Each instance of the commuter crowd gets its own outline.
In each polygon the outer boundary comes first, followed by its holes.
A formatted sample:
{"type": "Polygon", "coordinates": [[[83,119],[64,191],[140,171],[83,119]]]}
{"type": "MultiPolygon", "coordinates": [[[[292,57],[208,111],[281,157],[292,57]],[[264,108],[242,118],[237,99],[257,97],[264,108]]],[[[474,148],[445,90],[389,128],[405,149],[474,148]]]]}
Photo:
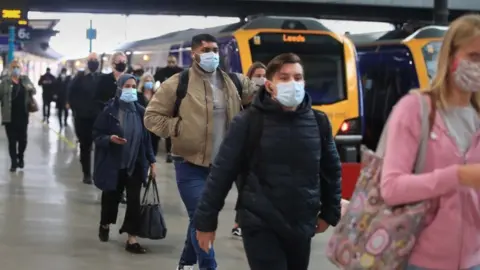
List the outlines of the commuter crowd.
{"type": "MultiPolygon", "coordinates": [[[[173,163],[178,191],[189,217],[183,250],[179,257],[177,270],[191,270],[197,265],[200,270],[217,270],[215,245],[219,214],[234,183],[238,191],[234,224],[232,234],[242,239],[250,270],[309,270],[312,237],[335,226],[327,248],[327,257],[341,269],[480,270],[480,192],[480,15],[466,15],[453,21],[444,39],[438,60],[438,70],[429,88],[411,92],[401,99],[392,111],[376,151],[364,150],[361,175],[350,203],[341,199],[341,163],[328,117],[321,111],[312,110],[311,99],[306,89],[302,59],[292,52],[278,55],[268,63],[253,63],[246,76],[221,70],[218,41],[208,33],[192,37],[191,56],[193,64],[185,70],[177,66],[176,57],[169,56],[166,67],[152,75],[139,70],[128,72],[127,56],[118,51],[111,58],[112,73],[100,74],[98,56],[93,52],[88,58],[87,69],[70,78],[63,69],[57,78],[49,70],[41,78],[44,122],[49,122],[51,101],[56,102],[60,127],[67,125],[68,110],[72,110],[75,128],[79,143],[84,184],[93,184],[102,191],[98,236],[101,242],[109,241],[110,225],[117,222],[119,202],[126,201],[126,212],[119,234],[127,233],[125,250],[140,255],[148,251],[136,239],[141,235],[141,188],[155,179],[157,149],[162,138],[166,140],[167,162],[173,163]],[[91,152],[94,144],[94,165],[91,169],[91,152]]],[[[0,93],[2,120],[8,138],[12,172],[25,166],[24,160],[29,114],[38,110],[33,83],[23,75],[18,60],[10,63],[10,73],[0,81],[0,93]]]]}

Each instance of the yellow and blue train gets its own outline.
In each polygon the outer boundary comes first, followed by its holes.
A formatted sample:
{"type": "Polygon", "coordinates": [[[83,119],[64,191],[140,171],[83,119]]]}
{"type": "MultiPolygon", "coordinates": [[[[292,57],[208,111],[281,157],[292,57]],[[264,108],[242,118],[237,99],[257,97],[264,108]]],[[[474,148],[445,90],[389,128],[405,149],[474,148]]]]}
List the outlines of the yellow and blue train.
{"type": "MultiPolygon", "coordinates": [[[[202,33],[207,33],[216,37],[219,44],[221,60],[221,68],[228,72],[246,73],[253,62],[258,61],[266,64],[274,57],[282,53],[293,52],[301,57],[305,69],[306,89],[312,98],[313,108],[324,111],[329,117],[332,124],[333,132],[344,167],[344,183],[355,182],[358,170],[354,169],[353,174],[348,168],[353,164],[358,164],[359,158],[359,147],[362,140],[362,96],[361,83],[357,67],[356,51],[353,43],[347,38],[331,31],[317,20],[312,18],[300,18],[263,16],[250,19],[244,22],[204,29],[192,29],[171,33],[158,37],[127,44],[119,49],[131,53],[133,63],[143,63],[147,70],[165,65],[168,55],[176,56],[181,66],[186,67],[191,66],[191,38],[195,35],[202,33]]],[[[345,189],[347,193],[352,191],[350,187],[345,189]]]]}
{"type": "Polygon", "coordinates": [[[383,128],[390,112],[398,100],[412,89],[427,89],[431,80],[436,72],[438,56],[443,38],[448,28],[439,26],[427,26],[414,31],[407,31],[400,29],[388,32],[353,35],[348,36],[355,44],[358,54],[358,62],[360,73],[362,78],[364,103],[365,131],[363,135],[365,145],[372,149],[376,148],[383,128]]]}

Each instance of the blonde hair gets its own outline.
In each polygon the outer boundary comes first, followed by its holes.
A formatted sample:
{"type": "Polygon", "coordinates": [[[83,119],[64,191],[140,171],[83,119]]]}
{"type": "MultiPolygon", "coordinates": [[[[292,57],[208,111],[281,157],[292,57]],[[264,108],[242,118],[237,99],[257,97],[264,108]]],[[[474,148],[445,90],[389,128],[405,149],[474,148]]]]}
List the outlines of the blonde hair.
{"type": "Polygon", "coordinates": [[[113,53],[110,59],[110,64],[113,66],[116,59],[120,56],[125,57],[126,59],[126,54],[120,51],[113,53]]]}
{"type": "Polygon", "coordinates": [[[151,73],[145,72],[140,79],[140,81],[137,90],[139,92],[143,92],[143,88],[145,83],[147,80],[147,79],[151,79],[154,84],[155,82],[153,75],[151,73]]]}
{"type": "MultiPolygon", "coordinates": [[[[429,91],[435,99],[438,105],[442,108],[448,107],[447,102],[447,97],[450,90],[449,87],[449,77],[451,70],[452,61],[454,56],[460,47],[469,42],[475,37],[480,36],[480,15],[474,14],[469,15],[465,15],[456,19],[451,23],[445,36],[439,53],[437,65],[437,70],[436,74],[431,82],[429,91]]],[[[472,96],[472,105],[478,113],[480,111],[480,92],[475,92],[472,96]]]]}

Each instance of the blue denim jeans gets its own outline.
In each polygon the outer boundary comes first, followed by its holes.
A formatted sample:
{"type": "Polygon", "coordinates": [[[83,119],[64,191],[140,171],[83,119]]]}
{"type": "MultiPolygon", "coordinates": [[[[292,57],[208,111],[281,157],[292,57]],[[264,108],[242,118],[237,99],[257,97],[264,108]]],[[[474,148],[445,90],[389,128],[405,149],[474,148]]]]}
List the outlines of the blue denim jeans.
{"type": "MultiPolygon", "coordinates": [[[[405,270],[429,270],[429,269],[418,267],[413,265],[409,265],[405,270]]],[[[467,269],[468,270],[480,270],[480,265],[478,266],[477,266],[467,269]]]]}
{"type": "Polygon", "coordinates": [[[195,165],[178,159],[174,161],[176,176],[177,186],[182,200],[186,208],[189,218],[189,225],[187,230],[187,234],[183,251],[180,260],[180,264],[185,265],[194,265],[198,260],[199,270],[216,270],[217,265],[213,248],[207,253],[200,248],[196,237],[196,231],[193,220],[194,215],[198,202],[201,197],[207,177],[211,169],[195,165]]]}

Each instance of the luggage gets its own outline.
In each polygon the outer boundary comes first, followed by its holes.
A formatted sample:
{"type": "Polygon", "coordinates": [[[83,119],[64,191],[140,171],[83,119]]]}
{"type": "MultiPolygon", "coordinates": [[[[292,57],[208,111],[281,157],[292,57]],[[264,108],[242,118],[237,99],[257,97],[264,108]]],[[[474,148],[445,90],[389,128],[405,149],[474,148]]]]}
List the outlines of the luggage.
{"type": "MultiPolygon", "coordinates": [[[[328,243],[327,255],[331,262],[341,269],[348,270],[373,269],[404,269],[407,264],[412,250],[415,244],[417,237],[423,228],[425,213],[430,210],[430,202],[422,202],[392,207],[385,204],[380,192],[380,181],[382,165],[384,155],[388,125],[388,120],[378,145],[376,153],[366,148],[362,152],[362,163],[360,175],[354,192],[345,212],[328,243]]],[[[429,108],[426,95],[419,94],[419,99],[421,103],[421,112],[422,132],[415,165],[414,173],[421,173],[423,169],[429,136],[435,113],[435,105],[432,101],[432,109],[429,108]]]]}
{"type": "Polygon", "coordinates": [[[141,224],[140,231],[138,237],[151,239],[153,240],[164,239],[167,234],[167,229],[166,225],[161,208],[157,184],[155,178],[150,175],[148,179],[147,185],[142,199],[140,211],[140,220],[141,224]],[[154,197],[149,201],[150,194],[154,197]]]}

